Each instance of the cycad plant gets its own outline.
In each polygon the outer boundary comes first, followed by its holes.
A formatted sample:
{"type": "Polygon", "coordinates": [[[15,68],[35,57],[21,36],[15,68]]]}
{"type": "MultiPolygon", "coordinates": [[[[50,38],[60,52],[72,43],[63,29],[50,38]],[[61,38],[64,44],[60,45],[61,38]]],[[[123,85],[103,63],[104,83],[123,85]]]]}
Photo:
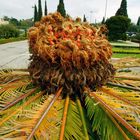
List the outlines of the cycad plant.
{"type": "Polygon", "coordinates": [[[70,18],[63,18],[58,12],[45,17],[33,27],[29,31],[29,48],[32,55],[28,71],[12,71],[4,70],[0,72],[0,139],[5,140],[75,140],[131,140],[140,139],[140,89],[139,78],[128,77],[124,76],[118,76],[114,77],[115,70],[109,60],[111,57],[112,52],[111,47],[105,36],[105,27],[96,28],[86,23],[82,23],[80,19],[73,20],[70,18]],[[114,86],[118,86],[115,89],[114,86]]]}

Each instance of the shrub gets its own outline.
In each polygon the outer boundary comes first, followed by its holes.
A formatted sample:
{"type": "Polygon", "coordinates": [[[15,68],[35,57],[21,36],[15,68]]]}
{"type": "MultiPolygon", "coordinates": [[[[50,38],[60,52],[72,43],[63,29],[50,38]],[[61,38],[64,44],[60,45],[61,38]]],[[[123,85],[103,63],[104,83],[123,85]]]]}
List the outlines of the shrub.
{"type": "Polygon", "coordinates": [[[137,33],[135,37],[134,38],[140,42],[140,33],[137,33]]]}
{"type": "Polygon", "coordinates": [[[19,32],[20,34],[19,30],[13,25],[9,24],[7,25],[0,25],[0,38],[6,38],[7,39],[13,37],[19,37],[19,32]]]}
{"type": "Polygon", "coordinates": [[[126,17],[122,16],[112,16],[111,18],[107,19],[106,24],[109,31],[108,37],[109,35],[109,40],[114,40],[112,41],[119,40],[125,40],[127,39],[126,32],[130,24],[130,19],[126,17]]]}
{"type": "Polygon", "coordinates": [[[140,33],[135,34],[137,35],[131,37],[131,41],[133,42],[140,43],[140,33]]]}

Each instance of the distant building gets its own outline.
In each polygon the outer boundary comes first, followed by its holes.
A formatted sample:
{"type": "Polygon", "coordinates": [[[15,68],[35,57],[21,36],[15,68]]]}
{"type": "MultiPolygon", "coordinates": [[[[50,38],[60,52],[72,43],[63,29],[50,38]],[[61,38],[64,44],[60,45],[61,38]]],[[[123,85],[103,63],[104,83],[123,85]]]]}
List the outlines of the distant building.
{"type": "Polygon", "coordinates": [[[5,21],[2,19],[0,19],[0,25],[4,25],[9,24],[9,21],[5,21]]]}

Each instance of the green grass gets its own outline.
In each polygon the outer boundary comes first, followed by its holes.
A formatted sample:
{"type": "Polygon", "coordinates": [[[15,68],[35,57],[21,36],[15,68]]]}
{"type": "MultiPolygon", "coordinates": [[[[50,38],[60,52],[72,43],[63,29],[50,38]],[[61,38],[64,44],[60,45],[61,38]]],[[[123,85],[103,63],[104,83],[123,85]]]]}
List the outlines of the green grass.
{"type": "Polygon", "coordinates": [[[113,56],[111,57],[116,58],[120,58],[129,57],[136,58],[140,58],[140,54],[125,54],[113,53],[113,56]]]}
{"type": "Polygon", "coordinates": [[[113,47],[113,52],[126,53],[133,53],[131,54],[135,53],[139,53],[140,55],[140,49],[138,48],[121,48],[113,47]]]}
{"type": "Polygon", "coordinates": [[[14,38],[4,39],[0,39],[0,44],[3,44],[13,42],[24,40],[28,39],[25,37],[17,37],[19,38],[14,38]]]}
{"type": "Polygon", "coordinates": [[[114,52],[112,57],[117,58],[131,57],[134,58],[140,58],[140,53],[139,44],[137,44],[129,42],[121,41],[117,41],[119,42],[111,42],[111,43],[113,47],[112,46],[113,52],[114,52]]]}

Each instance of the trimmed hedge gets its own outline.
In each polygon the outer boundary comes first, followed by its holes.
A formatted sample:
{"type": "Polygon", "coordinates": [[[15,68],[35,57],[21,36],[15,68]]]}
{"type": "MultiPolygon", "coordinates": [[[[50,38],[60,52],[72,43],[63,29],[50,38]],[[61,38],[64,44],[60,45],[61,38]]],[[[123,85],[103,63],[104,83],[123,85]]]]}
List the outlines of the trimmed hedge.
{"type": "Polygon", "coordinates": [[[122,58],[129,57],[136,58],[140,58],[140,54],[130,54],[118,53],[113,53],[113,56],[111,57],[116,58],[122,58]]]}
{"type": "Polygon", "coordinates": [[[4,39],[0,39],[0,44],[3,44],[13,42],[25,40],[28,38],[26,37],[17,37],[19,38],[14,38],[4,39]]]}
{"type": "Polygon", "coordinates": [[[111,45],[116,48],[122,48],[124,49],[128,48],[126,49],[131,48],[140,49],[140,47],[138,46],[127,46],[123,45],[125,46],[121,45],[123,46],[119,45],[121,46],[117,45],[111,45]]]}
{"type": "Polygon", "coordinates": [[[123,51],[125,52],[121,51],[113,51],[113,53],[117,53],[126,54],[140,54],[140,52],[127,52],[123,51]]]}
{"type": "Polygon", "coordinates": [[[125,47],[119,47],[121,46],[117,47],[119,46],[115,47],[113,45],[113,49],[112,47],[114,53],[118,53],[129,54],[140,54],[140,49],[139,47],[135,48],[137,47],[129,47],[131,48],[125,47]]]}

